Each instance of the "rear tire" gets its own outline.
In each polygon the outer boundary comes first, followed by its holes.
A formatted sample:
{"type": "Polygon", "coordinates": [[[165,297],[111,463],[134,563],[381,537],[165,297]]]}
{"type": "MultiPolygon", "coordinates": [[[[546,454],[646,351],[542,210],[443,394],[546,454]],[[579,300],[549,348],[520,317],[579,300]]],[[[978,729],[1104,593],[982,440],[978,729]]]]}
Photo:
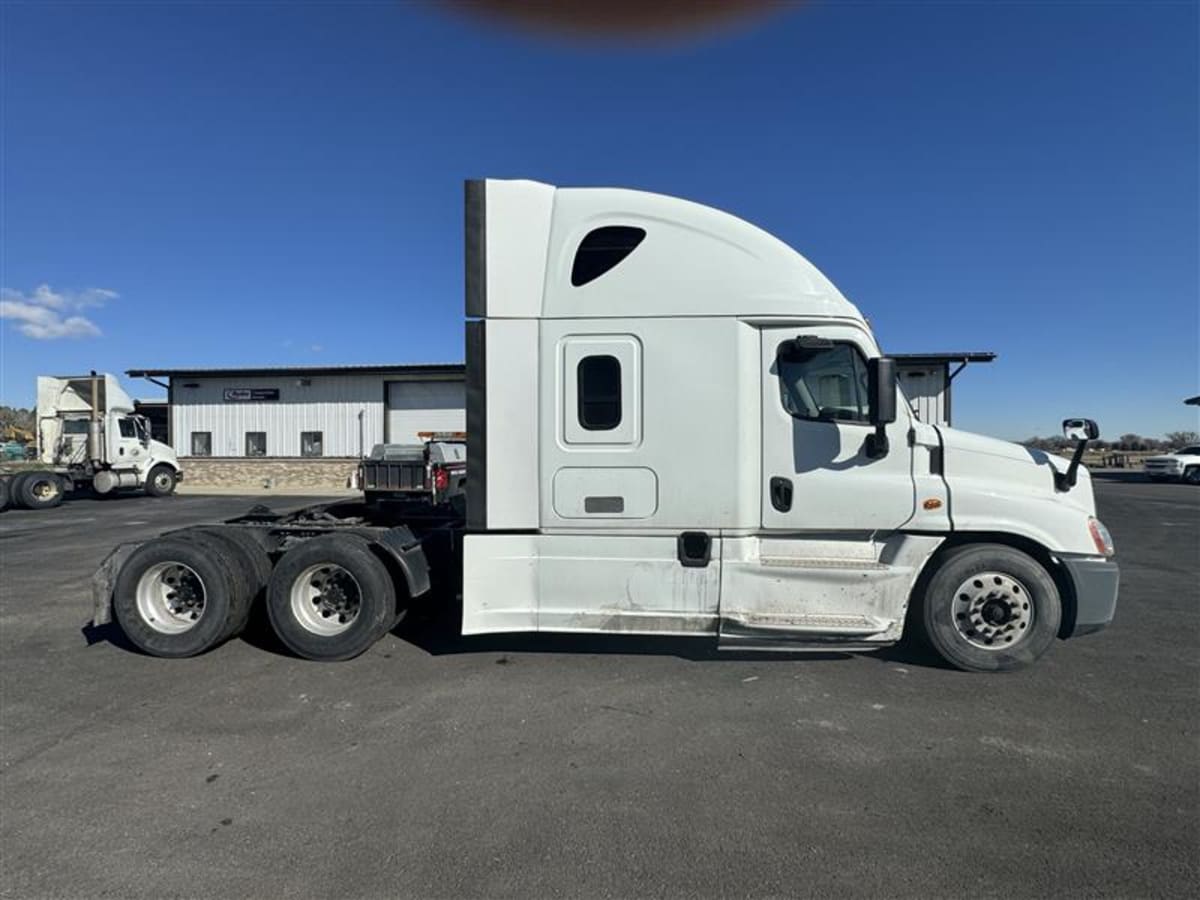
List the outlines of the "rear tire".
{"type": "Polygon", "coordinates": [[[5,478],[0,480],[0,511],[7,509],[10,499],[9,484],[9,480],[5,478]]]}
{"type": "Polygon", "coordinates": [[[65,486],[61,477],[54,472],[46,471],[32,471],[22,475],[16,489],[16,499],[22,507],[32,510],[54,508],[62,503],[65,492],[65,486]]]}
{"type": "Polygon", "coordinates": [[[1200,466],[1194,466],[1186,469],[1182,477],[1182,482],[1192,485],[1200,485],[1200,466]]]}
{"type": "Polygon", "coordinates": [[[153,467],[148,474],[145,485],[145,491],[148,496],[161,497],[171,495],[175,490],[177,482],[176,472],[169,466],[162,463],[153,467]]]}
{"type": "Polygon", "coordinates": [[[929,582],[923,596],[915,598],[913,624],[918,626],[926,643],[945,661],[961,670],[977,672],[1011,672],[1032,664],[1047,650],[1056,637],[1062,618],[1061,600],[1053,578],[1039,562],[1019,550],[1000,544],[977,544],[954,549],[945,555],[929,582]]]}
{"type": "Polygon", "coordinates": [[[345,660],[360,655],[388,631],[396,618],[396,592],[391,575],[363,538],[351,535],[332,534],[314,538],[285,553],[273,570],[267,593],[267,609],[273,629],[281,641],[293,652],[306,659],[325,661],[345,660]]]}
{"type": "Polygon", "coordinates": [[[190,657],[210,649],[225,640],[242,609],[237,596],[244,588],[239,571],[228,561],[211,540],[164,537],[146,543],[132,553],[117,576],[113,599],[113,612],[123,631],[133,644],[149,655],[171,658],[190,657]]]}
{"type": "Polygon", "coordinates": [[[241,633],[245,629],[253,608],[262,595],[271,576],[272,563],[263,546],[243,529],[226,526],[193,526],[174,535],[212,544],[214,548],[240,570],[241,584],[236,599],[239,606],[236,617],[231,621],[231,631],[224,637],[229,638],[241,633]]]}

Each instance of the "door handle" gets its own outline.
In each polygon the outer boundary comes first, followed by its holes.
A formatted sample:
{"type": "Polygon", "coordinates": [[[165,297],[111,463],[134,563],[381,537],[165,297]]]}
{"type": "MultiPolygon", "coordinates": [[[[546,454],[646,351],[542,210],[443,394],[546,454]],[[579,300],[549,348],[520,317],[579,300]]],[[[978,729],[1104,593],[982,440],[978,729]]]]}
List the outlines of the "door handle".
{"type": "Polygon", "coordinates": [[[711,559],[712,543],[711,537],[707,532],[689,531],[679,535],[677,539],[677,555],[682,567],[707,567],[711,559]]]}
{"type": "Polygon", "coordinates": [[[770,497],[772,505],[778,512],[787,512],[791,510],[793,497],[793,484],[789,478],[776,476],[770,479],[770,497]]]}

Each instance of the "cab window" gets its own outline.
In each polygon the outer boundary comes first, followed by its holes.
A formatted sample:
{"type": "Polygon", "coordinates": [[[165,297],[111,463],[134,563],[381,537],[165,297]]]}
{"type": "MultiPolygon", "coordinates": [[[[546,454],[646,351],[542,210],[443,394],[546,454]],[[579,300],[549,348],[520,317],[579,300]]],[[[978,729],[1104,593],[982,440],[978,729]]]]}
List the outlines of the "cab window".
{"type": "Polygon", "coordinates": [[[867,366],[857,348],[845,343],[815,342],[807,346],[798,341],[784,344],[776,358],[782,405],[795,418],[819,421],[840,421],[864,423],[869,420],[867,366]]]}
{"type": "Polygon", "coordinates": [[[136,438],[137,434],[134,420],[127,418],[118,419],[120,434],[122,438],[136,438]]]}

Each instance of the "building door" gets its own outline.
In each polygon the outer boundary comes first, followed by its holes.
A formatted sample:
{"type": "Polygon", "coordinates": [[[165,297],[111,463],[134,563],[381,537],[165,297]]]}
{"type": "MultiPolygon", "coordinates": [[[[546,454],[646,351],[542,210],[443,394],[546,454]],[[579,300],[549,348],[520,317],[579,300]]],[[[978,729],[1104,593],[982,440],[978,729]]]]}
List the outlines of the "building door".
{"type": "Polygon", "coordinates": [[[465,387],[462,382],[440,381],[394,381],[387,383],[387,402],[385,439],[388,443],[403,444],[421,443],[419,432],[461,432],[465,430],[465,387]]]}

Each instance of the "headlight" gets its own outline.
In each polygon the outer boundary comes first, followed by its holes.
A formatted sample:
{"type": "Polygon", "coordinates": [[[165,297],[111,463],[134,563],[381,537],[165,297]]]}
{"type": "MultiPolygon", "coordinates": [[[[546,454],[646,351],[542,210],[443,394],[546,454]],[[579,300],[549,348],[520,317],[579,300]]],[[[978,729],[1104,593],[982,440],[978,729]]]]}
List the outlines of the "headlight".
{"type": "Polygon", "coordinates": [[[1115,554],[1115,549],[1111,535],[1103,523],[1093,517],[1088,518],[1088,528],[1097,550],[1103,556],[1110,557],[1115,554]]]}

